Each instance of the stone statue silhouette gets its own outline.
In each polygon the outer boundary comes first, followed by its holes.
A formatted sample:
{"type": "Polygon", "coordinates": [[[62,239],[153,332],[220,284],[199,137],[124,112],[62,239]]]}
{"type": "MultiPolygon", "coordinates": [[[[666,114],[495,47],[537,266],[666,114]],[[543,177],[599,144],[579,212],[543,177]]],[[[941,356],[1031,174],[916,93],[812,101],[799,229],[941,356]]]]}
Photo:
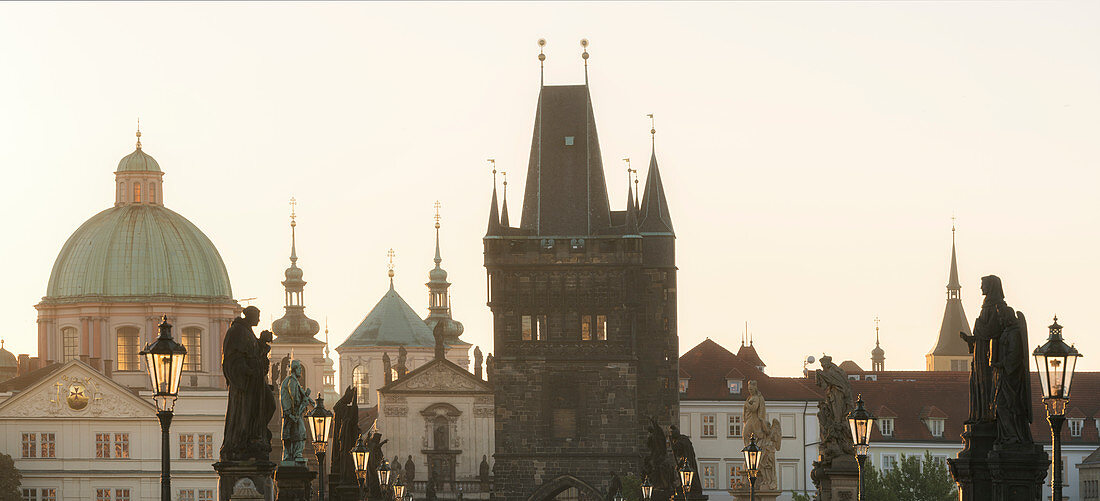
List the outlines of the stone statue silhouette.
{"type": "Polygon", "coordinates": [[[267,461],[271,450],[271,433],[267,426],[275,412],[275,399],[273,389],[267,382],[270,365],[268,355],[273,337],[270,331],[263,331],[258,339],[251,328],[259,324],[260,310],[252,305],[244,309],[243,316],[234,319],[224,338],[222,368],[228,389],[228,396],[223,441],[220,451],[221,461],[245,461],[250,460],[267,461]]]}
{"type": "Polygon", "coordinates": [[[366,490],[370,499],[381,499],[383,495],[377,473],[378,468],[384,459],[384,455],[382,451],[382,447],[388,440],[382,440],[382,434],[376,431],[374,432],[369,432],[365,442],[369,451],[368,466],[369,473],[366,479],[366,490]]]}
{"type": "Polygon", "coordinates": [[[400,346],[399,348],[397,364],[396,363],[397,375],[398,378],[402,377],[406,374],[408,370],[407,363],[407,351],[404,346],[400,346]]]}
{"type": "Polygon", "coordinates": [[[495,367],[495,363],[493,354],[489,353],[486,358],[485,366],[486,374],[486,381],[492,383],[495,377],[494,373],[495,367]]]}
{"type": "Polygon", "coordinates": [[[445,333],[444,322],[438,322],[433,330],[433,335],[435,339],[435,350],[434,355],[435,359],[446,359],[446,350],[445,333]]]}
{"type": "Polygon", "coordinates": [[[692,479],[690,486],[681,486],[688,491],[698,494],[702,493],[700,477],[696,455],[692,442],[688,436],[681,434],[677,425],[670,425],[669,442],[678,465],[682,465],[687,464],[691,466],[692,471],[696,472],[692,479]]]}
{"type": "Polygon", "coordinates": [[[757,380],[750,380],[748,384],[748,397],[743,408],[743,418],[744,426],[742,434],[746,446],[754,435],[758,446],[762,451],[759,464],[759,473],[757,482],[761,489],[768,490],[777,490],[778,484],[775,454],[782,446],[782,436],[781,425],[778,419],[773,419],[770,424],[767,419],[766,403],[758,388],[757,380]]]}
{"type": "Polygon", "coordinates": [[[330,454],[331,460],[330,470],[336,484],[356,485],[357,481],[354,462],[351,455],[352,448],[356,445],[360,432],[356,389],[353,385],[347,387],[343,395],[333,406],[334,418],[334,429],[332,449],[330,454]]]}
{"type": "Polygon", "coordinates": [[[315,404],[310,396],[311,390],[303,387],[301,380],[303,373],[302,363],[298,360],[291,360],[289,374],[282,380],[280,395],[283,422],[282,429],[283,455],[282,460],[288,462],[306,463],[303,455],[305,442],[307,435],[306,426],[303,417],[309,405],[315,404]]]}
{"type": "Polygon", "coordinates": [[[487,460],[487,455],[483,455],[483,458],[479,466],[479,479],[483,486],[487,486],[489,481],[490,470],[489,464],[487,460]]]}
{"type": "Polygon", "coordinates": [[[406,477],[406,485],[411,486],[415,479],[415,464],[412,459],[410,454],[405,463],[404,470],[406,477]]]}
{"type": "Polygon", "coordinates": [[[970,410],[967,423],[982,423],[991,422],[994,418],[994,378],[991,359],[996,341],[993,336],[995,331],[1000,332],[1000,326],[997,317],[997,302],[1004,303],[999,278],[992,276],[982,277],[981,288],[985,298],[980,315],[975,321],[973,335],[968,335],[964,332],[960,332],[960,337],[967,342],[972,356],[970,378],[970,410]]]}
{"type": "Polygon", "coordinates": [[[648,453],[644,461],[643,470],[643,476],[648,477],[655,490],[655,500],[659,494],[663,494],[662,500],[675,490],[676,466],[675,461],[668,453],[668,442],[665,433],[654,417],[650,417],[647,427],[648,435],[646,443],[648,453]]]}
{"type": "Polygon", "coordinates": [[[997,435],[995,443],[1002,446],[1019,444],[1028,445],[1033,443],[1030,428],[1033,418],[1032,414],[1026,320],[1022,313],[1014,311],[1005,301],[1001,282],[998,277],[991,275],[982,278],[982,290],[985,297],[975,328],[990,339],[990,363],[993,373],[993,413],[996,423],[997,435]]]}
{"type": "Polygon", "coordinates": [[[482,379],[482,370],[483,356],[481,351],[479,347],[475,346],[474,353],[474,376],[479,379],[482,379]]]}
{"type": "Polygon", "coordinates": [[[851,386],[845,372],[833,363],[831,356],[825,355],[820,358],[821,369],[815,371],[816,385],[825,391],[825,399],[819,403],[818,421],[820,430],[819,459],[815,461],[812,476],[816,485],[823,478],[824,470],[834,466],[834,461],[840,461],[843,467],[856,468],[854,447],[847,420],[847,415],[854,407],[851,386]]]}
{"type": "Polygon", "coordinates": [[[384,353],[382,359],[384,376],[384,380],[386,384],[392,382],[392,371],[391,360],[387,353],[384,353]]]}

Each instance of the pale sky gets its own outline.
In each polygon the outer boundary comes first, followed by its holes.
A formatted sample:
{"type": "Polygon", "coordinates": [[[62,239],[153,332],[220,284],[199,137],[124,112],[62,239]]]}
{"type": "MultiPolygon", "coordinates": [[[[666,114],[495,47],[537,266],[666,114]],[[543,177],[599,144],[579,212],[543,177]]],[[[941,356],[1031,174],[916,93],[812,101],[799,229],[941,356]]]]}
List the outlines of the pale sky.
{"type": "Polygon", "coordinates": [[[288,198],[298,198],[298,263],[305,271],[307,315],[329,325],[333,347],[347,336],[387,290],[386,249],[396,249],[396,289],[424,317],[433,248],[432,203],[441,201],[443,266],[450,272],[455,318],[467,326],[463,338],[492,352],[482,253],[491,185],[488,157],[508,172],[513,223],[518,224],[539,80],[536,39],[547,37],[546,83],[583,83],[580,38],[589,38],[591,90],[613,210],[624,208],[627,156],[645,174],[649,151],[648,113],[656,114],[657,150],[677,235],[680,351],[709,337],[736,351],[746,320],[771,375],[798,375],[807,354],[854,360],[867,369],[878,315],[887,370],[922,369],[943,317],[953,214],[958,217],[959,268],[965,307],[971,322],[980,309],[980,276],[1001,275],[1009,304],[1028,315],[1032,347],[1041,343],[1054,313],[1084,355],[1080,368],[1100,370],[1100,338],[1095,321],[1100,249],[1100,6],[1093,2],[449,3],[4,3],[0,4],[0,165],[4,171],[2,260],[6,270],[0,301],[6,347],[15,353],[36,352],[35,304],[44,293],[52,265],[68,234],[114,201],[113,172],[119,159],[133,150],[135,121],[141,116],[144,148],[165,170],[165,204],[199,226],[220,249],[237,298],[256,297],[265,323],[282,315],[282,281],[289,254],[288,198]]]}

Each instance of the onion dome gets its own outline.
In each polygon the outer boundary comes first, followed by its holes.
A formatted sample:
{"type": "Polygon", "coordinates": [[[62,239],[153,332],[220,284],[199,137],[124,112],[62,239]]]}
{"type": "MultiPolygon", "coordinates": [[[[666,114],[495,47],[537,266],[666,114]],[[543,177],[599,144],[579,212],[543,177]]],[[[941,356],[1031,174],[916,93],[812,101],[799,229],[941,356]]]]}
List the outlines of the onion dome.
{"type": "Polygon", "coordinates": [[[285,289],[285,315],[272,323],[272,331],[276,336],[275,343],[305,343],[322,344],[323,342],[313,337],[321,330],[318,322],[307,317],[304,312],[304,287],[307,283],[303,279],[303,270],[297,266],[296,241],[296,214],[293,210],[297,203],[295,199],[291,198],[291,219],[292,241],[290,257],[291,266],[284,271],[285,279],[282,283],[285,289]]]}
{"type": "Polygon", "coordinates": [[[451,317],[450,302],[448,289],[451,284],[447,280],[447,272],[441,268],[441,260],[439,230],[440,230],[439,201],[435,203],[436,212],[435,219],[436,243],[434,261],[435,265],[433,269],[429,271],[429,281],[425,284],[429,290],[429,316],[423,321],[434,334],[437,325],[443,324],[443,338],[448,345],[466,344],[458,338],[464,331],[464,327],[461,322],[456,321],[451,317]]]}

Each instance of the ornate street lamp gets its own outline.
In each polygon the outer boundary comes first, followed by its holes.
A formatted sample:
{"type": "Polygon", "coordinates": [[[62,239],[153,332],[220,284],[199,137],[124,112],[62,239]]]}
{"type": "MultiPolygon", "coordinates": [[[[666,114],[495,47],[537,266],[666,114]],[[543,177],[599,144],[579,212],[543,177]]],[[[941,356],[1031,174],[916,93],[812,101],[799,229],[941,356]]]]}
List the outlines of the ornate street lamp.
{"type": "Polygon", "coordinates": [[[402,501],[406,490],[406,486],[399,475],[396,482],[393,486],[393,491],[394,501],[402,501]]]}
{"type": "Polygon", "coordinates": [[[366,478],[369,473],[368,466],[368,462],[370,454],[369,449],[365,446],[361,435],[357,441],[356,445],[350,450],[355,468],[357,478],[361,487],[365,487],[366,478]]]}
{"type": "Polygon", "coordinates": [[[383,457],[378,467],[377,472],[380,490],[384,493],[389,485],[391,474],[391,470],[388,461],[383,457]]]}
{"type": "Polygon", "coordinates": [[[744,455],[749,474],[750,492],[750,501],[755,501],[755,480],[759,472],[759,464],[761,457],[761,450],[758,446],[755,439],[755,433],[750,435],[750,442],[742,451],[744,455]]]}
{"type": "Polygon", "coordinates": [[[323,394],[317,396],[316,402],[314,408],[307,416],[307,421],[309,424],[312,440],[318,461],[319,475],[319,499],[324,500],[324,476],[325,457],[327,446],[328,437],[330,436],[333,419],[333,413],[324,408],[323,394]]]}
{"type": "Polygon", "coordinates": [[[641,487],[642,496],[644,501],[649,501],[652,499],[653,487],[647,475],[643,480],[641,487]]]}
{"type": "Polygon", "coordinates": [[[171,501],[169,442],[169,429],[173,416],[175,402],[177,398],[184,359],[187,352],[186,348],[171,337],[172,326],[164,315],[159,326],[159,336],[154,342],[149,344],[139,353],[144,357],[153,392],[152,397],[155,401],[162,430],[162,456],[161,497],[162,501],[171,501]]]}
{"type": "Polygon", "coordinates": [[[864,407],[864,403],[861,394],[857,399],[857,407],[847,415],[850,426],[859,468],[858,487],[858,499],[862,501],[863,486],[862,481],[864,464],[868,455],[872,424],[874,418],[873,414],[864,407]]]}
{"type": "Polygon", "coordinates": [[[685,459],[679,471],[680,479],[681,479],[683,495],[685,500],[687,499],[687,493],[691,488],[691,486],[695,473],[691,466],[690,462],[685,459]]]}
{"type": "Polygon", "coordinates": [[[621,491],[615,494],[614,501],[625,501],[625,499],[623,496],[622,492],[621,491]]]}
{"type": "Polygon", "coordinates": [[[1053,460],[1052,491],[1054,500],[1062,500],[1061,457],[1061,430],[1065,420],[1065,410],[1069,400],[1071,383],[1077,359],[1082,356],[1074,347],[1065,343],[1062,337],[1062,328],[1055,315],[1053,324],[1049,326],[1049,336],[1047,342],[1034,350],[1033,354],[1038,368],[1041,387],[1049,424],[1052,432],[1053,446],[1053,460]]]}

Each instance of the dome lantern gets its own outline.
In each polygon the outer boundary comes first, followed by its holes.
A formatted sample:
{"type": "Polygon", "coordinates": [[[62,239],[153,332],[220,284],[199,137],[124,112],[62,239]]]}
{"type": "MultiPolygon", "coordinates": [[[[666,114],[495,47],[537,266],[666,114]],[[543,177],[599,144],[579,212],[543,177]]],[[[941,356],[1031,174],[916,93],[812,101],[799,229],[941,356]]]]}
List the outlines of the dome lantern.
{"type": "Polygon", "coordinates": [[[136,149],[130,154],[121,159],[115,172],[116,197],[115,206],[144,204],[149,205],[163,205],[162,184],[163,173],[155,159],[143,151],[141,141],[140,121],[136,134],[137,138],[136,149]]]}

